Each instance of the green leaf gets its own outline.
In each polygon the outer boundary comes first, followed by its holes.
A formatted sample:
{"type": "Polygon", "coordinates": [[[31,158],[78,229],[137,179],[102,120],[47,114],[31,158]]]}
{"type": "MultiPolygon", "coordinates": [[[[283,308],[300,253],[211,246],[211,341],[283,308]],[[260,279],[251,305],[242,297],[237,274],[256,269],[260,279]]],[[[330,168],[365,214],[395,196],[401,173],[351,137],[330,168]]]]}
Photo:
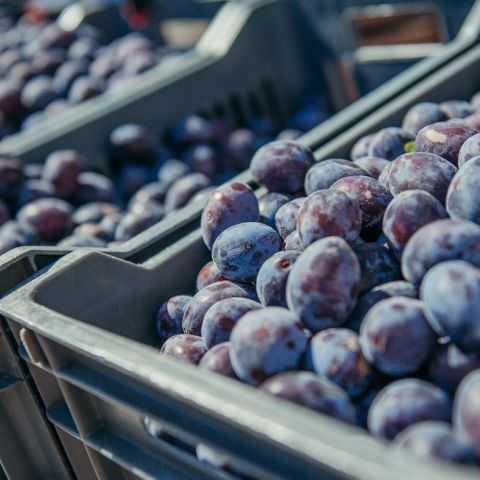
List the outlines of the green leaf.
{"type": "Polygon", "coordinates": [[[404,147],[406,153],[414,153],[416,150],[415,145],[415,141],[411,141],[411,142],[406,143],[404,147]]]}

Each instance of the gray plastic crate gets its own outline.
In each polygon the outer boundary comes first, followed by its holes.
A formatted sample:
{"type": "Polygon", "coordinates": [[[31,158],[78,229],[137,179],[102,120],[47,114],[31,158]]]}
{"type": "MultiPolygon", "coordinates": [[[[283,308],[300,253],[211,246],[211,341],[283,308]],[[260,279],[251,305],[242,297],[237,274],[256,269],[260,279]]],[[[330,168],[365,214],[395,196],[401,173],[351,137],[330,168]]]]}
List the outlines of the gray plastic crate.
{"type": "MultiPolygon", "coordinates": [[[[212,112],[224,101],[234,123],[233,109],[227,103],[233,98],[247,110],[247,98],[254,93],[267,114],[284,114],[301,90],[307,87],[307,77],[299,72],[310,69],[313,75],[320,68],[317,63],[305,65],[309,57],[300,54],[306,45],[292,26],[288,2],[284,0],[256,0],[225,7],[199,44],[200,55],[190,58],[182,70],[172,73],[153,74],[132,93],[141,105],[164,105],[161,114],[136,106],[136,100],[127,99],[107,100],[103,106],[80,106],[86,113],[70,119],[65,126],[57,125],[58,130],[48,130],[37,137],[20,136],[5,145],[15,145],[10,152],[20,154],[25,161],[39,161],[50,149],[73,146],[83,151],[87,144],[94,165],[101,162],[104,135],[110,128],[127,119],[154,126],[157,119],[170,125],[190,109],[212,112]],[[281,94],[276,104],[280,108],[272,109],[260,84],[249,92],[240,73],[257,65],[258,58],[269,66],[259,66],[259,78],[267,71],[271,82],[281,94]],[[185,92],[187,104],[177,110],[176,99],[185,92]],[[261,49],[256,48],[260,33],[269,39],[261,49]],[[288,34],[270,33],[263,25],[273,26],[277,21],[279,32],[288,34]],[[298,76],[287,74],[298,63],[298,76]],[[222,88],[211,82],[212,78],[218,78],[222,88]],[[278,52],[278,56],[266,55],[273,51],[278,52]],[[78,138],[75,129],[78,124],[80,129],[78,138]]],[[[100,472],[116,471],[111,461],[97,451],[100,447],[81,440],[63,393],[65,383],[50,374],[41,362],[25,368],[17,354],[18,345],[28,345],[31,358],[44,359],[35,337],[27,331],[21,333],[19,324],[10,321],[11,331],[1,319],[0,330],[8,348],[0,348],[0,370],[7,379],[0,400],[10,414],[10,420],[28,415],[36,427],[26,430],[22,422],[10,422],[9,429],[17,434],[16,456],[11,456],[8,443],[0,441],[0,455],[6,471],[15,479],[31,478],[31,472],[38,472],[38,476],[61,478],[110,478],[100,472]],[[34,446],[34,439],[43,445],[50,445],[44,459],[38,456],[34,446]],[[22,393],[23,401],[10,401],[10,390],[22,393]],[[45,412],[54,426],[54,431],[45,419],[45,412]]],[[[415,82],[425,77],[471,46],[476,36],[476,28],[446,48],[441,55],[425,61],[342,112],[301,139],[312,147],[321,145],[415,82]]],[[[135,238],[123,248],[108,252],[133,263],[141,263],[198,226],[200,206],[185,209],[135,238]]],[[[38,270],[66,254],[66,250],[54,247],[39,249],[31,248],[14,250],[1,258],[0,296],[25,281],[38,270]]],[[[250,182],[247,171],[238,178],[250,182]]],[[[22,356],[29,357],[21,347],[22,356]]],[[[309,48],[318,45],[310,42],[309,48]]]]}
{"type": "MultiPolygon", "coordinates": [[[[301,10],[294,0],[244,0],[229,3],[222,8],[194,49],[183,57],[181,69],[175,61],[170,70],[165,64],[143,75],[123,93],[104,95],[82,104],[44,123],[41,129],[20,133],[0,143],[0,153],[13,153],[30,162],[43,160],[48,153],[59,148],[74,148],[79,150],[97,166],[105,162],[104,149],[105,140],[112,129],[122,123],[141,123],[159,132],[172,125],[183,116],[195,112],[213,113],[220,110],[235,124],[239,109],[248,120],[252,114],[251,103],[252,97],[267,116],[284,116],[293,106],[298,97],[307,90],[326,91],[335,110],[345,107],[352,99],[340,81],[342,74],[335,60],[333,47],[318,36],[301,15],[301,10]]],[[[354,108],[323,123],[309,139],[315,142],[314,147],[325,142],[428,74],[450,60],[473,44],[478,36],[478,24],[427,60],[382,86],[376,91],[360,100],[354,108]]]]}
{"type": "MultiPolygon", "coordinates": [[[[256,478],[267,479],[401,479],[408,478],[464,480],[478,478],[478,470],[425,463],[391,451],[383,443],[354,428],[269,396],[250,387],[159,355],[156,349],[154,317],[157,307],[171,295],[193,292],[196,272],[209,256],[198,229],[140,265],[100,253],[75,252],[57,262],[55,266],[0,301],[0,311],[10,324],[31,332],[27,340],[27,350],[34,352],[30,360],[40,368],[50,372],[58,381],[82,442],[99,454],[96,461],[107,457],[130,478],[164,478],[155,470],[160,458],[187,468],[198,468],[193,456],[173,444],[153,439],[143,427],[145,417],[153,418],[171,435],[191,446],[204,443],[228,455],[235,467],[256,478]],[[164,456],[175,451],[178,456],[164,456]]],[[[316,152],[317,160],[346,155],[355,140],[384,126],[397,124],[410,106],[424,100],[438,101],[454,98],[468,98],[480,87],[480,46],[474,48],[362,121],[353,129],[316,152]]]]}
{"type": "MultiPolygon", "coordinates": [[[[51,375],[32,363],[27,366],[23,360],[35,356],[40,351],[29,331],[21,332],[16,324],[9,325],[0,315],[0,433],[0,458],[11,478],[16,480],[31,479],[33,470],[44,478],[66,478],[97,479],[87,457],[86,447],[77,440],[78,435],[71,415],[64,401],[58,381],[51,375]],[[43,449],[39,449],[37,445],[42,445],[43,449]],[[28,352],[24,346],[28,344],[28,352]]],[[[59,258],[71,251],[55,247],[44,247],[40,248],[22,247],[13,250],[2,256],[0,264],[0,296],[15,288],[38,271],[51,265],[59,258]]],[[[162,228],[152,229],[139,235],[127,242],[121,248],[107,250],[110,254],[137,263],[161,251],[184,236],[197,226],[198,222],[187,217],[184,222],[171,218],[163,222],[162,228]]]]}
{"type": "MultiPolygon", "coordinates": [[[[124,90],[103,95],[80,105],[44,123],[41,128],[13,136],[0,143],[0,153],[13,153],[28,161],[41,161],[51,151],[60,148],[73,148],[80,151],[97,166],[105,162],[104,147],[110,131],[121,123],[142,123],[161,134],[185,115],[197,112],[212,113],[222,111],[230,124],[237,125],[239,114],[248,121],[258,114],[252,107],[253,102],[261,108],[261,113],[281,120],[294,106],[299,97],[308,90],[322,92],[328,97],[334,96],[326,82],[325,64],[334,60],[326,45],[319,38],[309,34],[305,18],[300,18],[294,0],[249,0],[227,4],[222,8],[196,46],[179,59],[163,64],[140,76],[124,90]]],[[[336,96],[340,98],[337,81],[335,86],[336,96]]]]}

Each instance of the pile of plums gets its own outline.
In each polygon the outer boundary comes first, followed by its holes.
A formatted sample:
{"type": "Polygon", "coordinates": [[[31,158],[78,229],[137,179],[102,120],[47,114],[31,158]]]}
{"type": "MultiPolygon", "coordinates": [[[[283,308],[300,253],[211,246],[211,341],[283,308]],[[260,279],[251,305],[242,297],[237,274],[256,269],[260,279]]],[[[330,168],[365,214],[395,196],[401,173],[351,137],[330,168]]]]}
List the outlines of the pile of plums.
{"type": "Polygon", "coordinates": [[[131,82],[133,78],[157,66],[177,53],[166,47],[160,47],[151,42],[145,35],[135,32],[115,40],[109,44],[104,44],[101,31],[87,25],[80,26],[74,31],[64,31],[53,21],[32,21],[26,16],[16,19],[6,15],[0,17],[0,138],[18,131],[40,125],[42,121],[68,109],[73,106],[108,91],[118,90],[131,82]]]}
{"type": "Polygon", "coordinates": [[[111,175],[107,176],[97,171],[88,170],[89,162],[79,152],[71,150],[55,151],[46,157],[44,164],[22,164],[20,159],[0,155],[0,254],[18,246],[33,245],[57,245],[67,247],[100,247],[115,246],[133,237],[182,207],[195,202],[205,202],[213,188],[248,167],[249,161],[258,147],[276,138],[298,138],[304,130],[310,129],[326,117],[320,104],[307,99],[288,123],[288,129],[281,131],[278,125],[266,118],[260,117],[248,127],[229,129],[223,121],[192,115],[185,118],[169,131],[161,142],[151,130],[138,124],[121,125],[111,132],[108,142],[107,156],[111,175]]]}
{"type": "Polygon", "coordinates": [[[310,149],[292,140],[275,141],[258,149],[249,166],[254,180],[269,191],[259,201],[248,185],[237,182],[225,184],[212,192],[202,216],[201,233],[212,258],[198,273],[196,294],[175,296],[161,306],[156,318],[162,353],[249,385],[299,405],[367,429],[373,435],[390,441],[397,452],[409,451],[419,456],[464,464],[477,464],[480,454],[480,131],[480,95],[476,95],[471,102],[418,103],[406,114],[402,128],[386,128],[358,140],[351,153],[351,160],[334,158],[316,163],[310,149]]]}

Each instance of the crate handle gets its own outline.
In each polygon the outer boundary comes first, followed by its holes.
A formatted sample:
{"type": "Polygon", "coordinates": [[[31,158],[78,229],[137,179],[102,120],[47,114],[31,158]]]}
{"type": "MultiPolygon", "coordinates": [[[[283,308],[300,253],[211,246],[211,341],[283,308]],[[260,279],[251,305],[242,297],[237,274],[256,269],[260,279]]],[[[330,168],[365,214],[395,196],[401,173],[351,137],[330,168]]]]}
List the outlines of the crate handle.
{"type": "Polygon", "coordinates": [[[22,328],[20,331],[20,338],[23,345],[31,362],[36,365],[42,367],[48,367],[48,362],[34,333],[26,328],[22,328]]]}

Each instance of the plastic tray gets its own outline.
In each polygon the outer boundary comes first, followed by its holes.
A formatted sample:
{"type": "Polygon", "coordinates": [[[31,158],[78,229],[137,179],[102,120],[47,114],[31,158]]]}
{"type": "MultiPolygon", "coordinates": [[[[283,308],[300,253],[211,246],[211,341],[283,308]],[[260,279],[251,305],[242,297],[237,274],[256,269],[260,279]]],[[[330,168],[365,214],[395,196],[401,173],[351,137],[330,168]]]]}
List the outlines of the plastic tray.
{"type": "MultiPolygon", "coordinates": [[[[197,230],[140,265],[100,253],[76,252],[60,260],[55,266],[0,301],[0,311],[15,328],[24,328],[31,332],[26,339],[27,350],[33,353],[29,361],[52,373],[59,382],[64,398],[83,443],[108,458],[134,478],[163,479],[155,468],[160,458],[186,468],[196,468],[199,464],[183,450],[152,438],[143,427],[144,417],[154,418],[168,432],[189,445],[204,443],[229,455],[234,466],[256,478],[303,479],[400,479],[408,478],[464,480],[478,478],[478,471],[426,463],[397,455],[381,442],[334,420],[270,397],[255,389],[161,356],[155,348],[154,314],[159,305],[173,294],[193,292],[196,271],[207,259],[208,253],[197,230]],[[178,453],[179,457],[166,457],[166,446],[178,453]],[[130,449],[134,446],[146,456],[133,457],[130,449]]],[[[480,87],[480,47],[476,47],[359,123],[355,128],[345,133],[343,140],[336,140],[319,150],[316,155],[319,160],[331,156],[340,157],[347,153],[356,138],[387,125],[395,125],[410,106],[422,100],[438,101],[454,98],[468,98],[480,87]]]]}

